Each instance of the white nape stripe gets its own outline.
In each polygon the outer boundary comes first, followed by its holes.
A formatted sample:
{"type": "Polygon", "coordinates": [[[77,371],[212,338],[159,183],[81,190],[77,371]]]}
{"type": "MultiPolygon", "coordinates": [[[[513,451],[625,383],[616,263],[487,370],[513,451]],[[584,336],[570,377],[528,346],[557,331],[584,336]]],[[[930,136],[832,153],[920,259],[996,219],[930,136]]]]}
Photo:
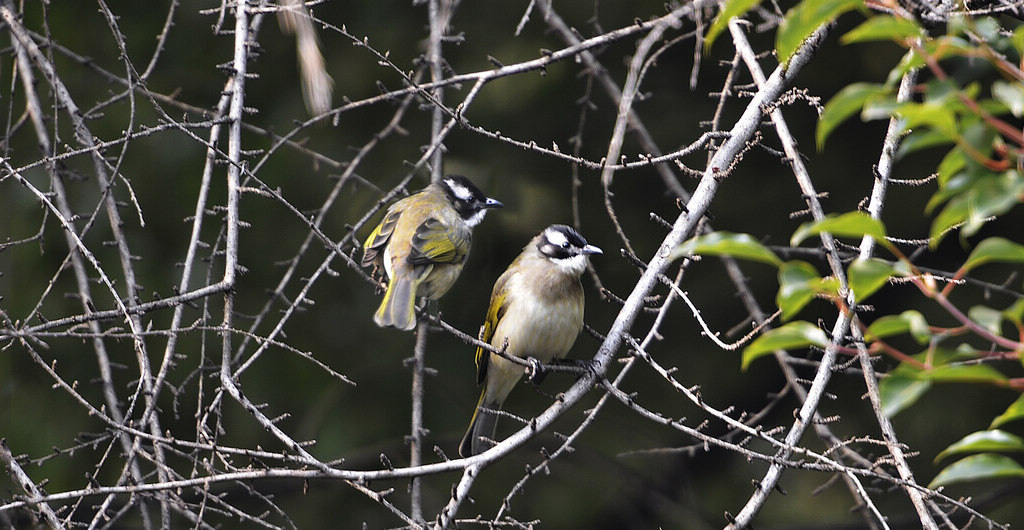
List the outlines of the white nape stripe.
{"type": "Polygon", "coordinates": [[[465,186],[457,182],[453,179],[446,179],[445,183],[458,200],[469,202],[473,199],[473,193],[465,186]]]}
{"type": "Polygon", "coordinates": [[[566,247],[569,243],[568,239],[564,233],[556,229],[548,228],[545,233],[545,237],[549,242],[558,247],[566,247]]]}

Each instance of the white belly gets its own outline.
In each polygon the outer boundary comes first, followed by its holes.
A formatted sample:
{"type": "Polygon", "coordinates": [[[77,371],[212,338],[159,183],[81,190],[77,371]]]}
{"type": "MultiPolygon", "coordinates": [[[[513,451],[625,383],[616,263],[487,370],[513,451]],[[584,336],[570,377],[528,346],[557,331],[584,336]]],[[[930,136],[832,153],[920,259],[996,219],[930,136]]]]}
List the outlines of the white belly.
{"type": "Polygon", "coordinates": [[[518,357],[534,357],[545,363],[557,358],[564,358],[572,346],[582,327],[583,319],[582,304],[567,302],[555,304],[541,304],[538,298],[531,296],[525,296],[512,302],[499,324],[490,343],[499,349],[508,338],[508,353],[518,357]]]}

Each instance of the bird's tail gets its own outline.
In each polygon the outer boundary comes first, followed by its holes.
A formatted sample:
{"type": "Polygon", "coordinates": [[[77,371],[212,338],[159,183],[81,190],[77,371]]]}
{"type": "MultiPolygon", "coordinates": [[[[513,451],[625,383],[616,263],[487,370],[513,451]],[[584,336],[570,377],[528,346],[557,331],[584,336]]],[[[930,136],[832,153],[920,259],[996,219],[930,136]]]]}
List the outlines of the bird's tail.
{"type": "Polygon", "coordinates": [[[501,408],[501,404],[495,401],[485,400],[487,393],[487,389],[485,385],[473,415],[468,429],[459,446],[459,453],[462,457],[467,458],[483,452],[492,447],[496,431],[498,415],[495,411],[501,408]]]}
{"type": "Polygon", "coordinates": [[[416,291],[419,283],[416,279],[402,278],[392,278],[389,283],[380,306],[374,316],[374,320],[377,325],[383,327],[391,326],[404,330],[412,330],[416,324],[415,305],[416,291]]]}

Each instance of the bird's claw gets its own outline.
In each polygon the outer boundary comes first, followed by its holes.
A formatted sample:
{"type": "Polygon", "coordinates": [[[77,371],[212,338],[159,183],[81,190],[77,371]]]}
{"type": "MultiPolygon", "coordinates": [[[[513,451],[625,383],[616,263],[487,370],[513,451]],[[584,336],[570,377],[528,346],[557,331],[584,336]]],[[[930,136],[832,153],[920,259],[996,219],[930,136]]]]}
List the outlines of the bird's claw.
{"type": "Polygon", "coordinates": [[[526,370],[527,376],[531,383],[536,384],[540,384],[548,373],[541,361],[534,357],[527,357],[526,360],[529,365],[526,370]]]}
{"type": "Polygon", "coordinates": [[[582,375],[590,374],[596,376],[598,369],[598,364],[596,360],[590,359],[585,359],[583,360],[578,360],[574,361],[575,367],[579,370],[579,374],[582,375]]]}

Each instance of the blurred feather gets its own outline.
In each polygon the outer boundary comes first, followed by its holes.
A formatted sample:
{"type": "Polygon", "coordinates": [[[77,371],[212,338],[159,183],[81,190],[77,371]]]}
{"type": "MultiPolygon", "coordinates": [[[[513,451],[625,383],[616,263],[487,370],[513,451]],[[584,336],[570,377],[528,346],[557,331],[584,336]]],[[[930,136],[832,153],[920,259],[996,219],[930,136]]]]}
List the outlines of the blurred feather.
{"type": "Polygon", "coordinates": [[[302,0],[280,0],[282,9],[277,12],[279,25],[282,31],[287,34],[295,34],[297,43],[297,56],[299,61],[303,99],[307,110],[313,115],[323,114],[331,109],[332,99],[333,80],[326,71],[324,58],[320,51],[319,40],[308,11],[302,0]]]}

